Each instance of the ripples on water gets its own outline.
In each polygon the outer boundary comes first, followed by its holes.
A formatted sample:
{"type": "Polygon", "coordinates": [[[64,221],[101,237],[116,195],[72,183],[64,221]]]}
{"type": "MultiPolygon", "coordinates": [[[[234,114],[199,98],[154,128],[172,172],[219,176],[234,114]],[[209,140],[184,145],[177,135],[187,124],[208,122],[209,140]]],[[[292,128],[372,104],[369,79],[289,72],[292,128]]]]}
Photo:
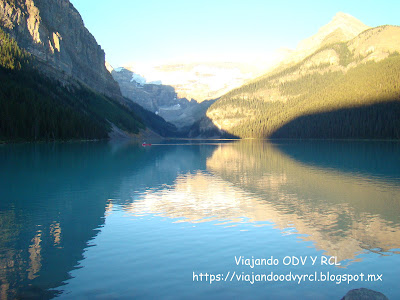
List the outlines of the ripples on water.
{"type": "Polygon", "coordinates": [[[393,266],[399,264],[400,236],[400,145],[392,142],[289,142],[272,144],[263,142],[240,141],[231,143],[195,143],[160,145],[145,148],[135,145],[112,145],[101,143],[1,146],[0,197],[0,274],[2,298],[33,295],[48,298],[58,294],[62,298],[99,298],[222,299],[236,297],[244,299],[296,299],[300,296],[305,299],[339,299],[351,288],[368,287],[385,293],[390,298],[398,298],[400,294],[396,288],[399,274],[393,266]],[[307,282],[299,284],[292,282],[271,282],[250,284],[246,282],[193,282],[193,273],[224,273],[232,272],[285,274],[291,271],[302,274],[324,271],[338,274],[383,273],[383,282],[342,284],[307,282]],[[236,265],[235,256],[282,259],[286,256],[336,256],[341,266],[262,266],[252,268],[236,265]]]}

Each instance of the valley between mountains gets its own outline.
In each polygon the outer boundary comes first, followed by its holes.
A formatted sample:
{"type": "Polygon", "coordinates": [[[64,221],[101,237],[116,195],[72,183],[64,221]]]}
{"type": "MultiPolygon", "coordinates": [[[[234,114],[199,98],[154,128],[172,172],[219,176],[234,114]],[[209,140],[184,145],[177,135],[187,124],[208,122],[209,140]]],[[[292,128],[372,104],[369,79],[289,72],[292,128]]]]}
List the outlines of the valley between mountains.
{"type": "Polygon", "coordinates": [[[301,41],[296,49],[280,51],[269,65],[240,62],[177,62],[173,64],[154,65],[143,68],[133,65],[113,67],[105,61],[105,53],[85,26],[80,14],[68,0],[0,0],[0,140],[4,142],[55,140],[78,140],[169,137],[190,138],[247,138],[400,139],[400,27],[392,25],[370,27],[350,15],[340,12],[308,39],[301,41]]]}

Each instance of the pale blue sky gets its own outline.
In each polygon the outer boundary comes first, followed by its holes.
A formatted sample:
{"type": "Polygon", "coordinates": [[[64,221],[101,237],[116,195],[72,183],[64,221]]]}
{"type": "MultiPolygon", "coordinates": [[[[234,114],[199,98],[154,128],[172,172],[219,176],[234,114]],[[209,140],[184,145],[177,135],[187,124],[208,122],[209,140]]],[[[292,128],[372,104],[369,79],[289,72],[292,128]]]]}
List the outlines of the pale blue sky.
{"type": "Polygon", "coordinates": [[[164,0],[70,0],[79,11],[86,26],[106,52],[106,58],[115,68],[133,62],[147,62],[177,59],[188,56],[205,57],[214,56],[223,57],[228,53],[239,56],[245,54],[251,56],[267,54],[281,47],[294,49],[299,41],[316,33],[320,27],[329,22],[337,12],[341,11],[352,15],[371,27],[386,24],[399,25],[400,1],[359,1],[347,0],[325,1],[302,1],[280,0],[273,1],[259,0],[204,0],[200,1],[164,0]]]}

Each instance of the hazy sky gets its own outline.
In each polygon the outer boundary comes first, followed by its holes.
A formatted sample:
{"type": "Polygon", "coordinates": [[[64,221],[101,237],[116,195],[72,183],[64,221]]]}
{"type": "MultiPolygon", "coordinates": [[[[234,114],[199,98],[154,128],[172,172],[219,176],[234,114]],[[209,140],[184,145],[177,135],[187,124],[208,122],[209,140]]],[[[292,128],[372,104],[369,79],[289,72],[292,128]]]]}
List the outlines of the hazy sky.
{"type": "Polygon", "coordinates": [[[361,1],[345,0],[325,1],[321,0],[305,1],[277,0],[273,1],[259,0],[203,0],[199,1],[165,0],[70,0],[79,11],[86,26],[106,52],[106,58],[115,68],[133,62],[141,62],[145,63],[192,58],[214,59],[227,61],[243,57],[266,57],[275,50],[282,47],[294,49],[299,41],[316,33],[320,27],[329,22],[337,12],[341,11],[352,15],[371,27],[386,24],[399,25],[400,1],[361,1]]]}

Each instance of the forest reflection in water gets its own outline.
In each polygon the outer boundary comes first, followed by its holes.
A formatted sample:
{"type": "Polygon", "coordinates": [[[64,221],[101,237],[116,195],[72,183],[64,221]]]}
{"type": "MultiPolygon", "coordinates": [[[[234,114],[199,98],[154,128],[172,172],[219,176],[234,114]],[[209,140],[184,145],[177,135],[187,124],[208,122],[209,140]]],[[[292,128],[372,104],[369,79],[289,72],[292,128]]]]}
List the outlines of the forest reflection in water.
{"type": "MultiPolygon", "coordinates": [[[[376,160],[368,159],[370,145],[364,143],[356,144],[354,149],[351,144],[343,145],[339,154],[325,141],[306,144],[304,153],[314,153],[316,164],[302,162],[297,149],[301,143],[273,144],[262,141],[240,141],[233,143],[220,145],[207,160],[206,169],[179,175],[173,185],[154,190],[150,189],[142,197],[124,207],[136,215],[150,213],[176,218],[180,218],[180,222],[208,222],[217,219],[218,225],[233,226],[239,222],[249,222],[257,226],[271,223],[286,233],[295,232],[304,240],[313,242],[318,250],[324,250],[327,255],[337,256],[339,260],[355,260],[360,252],[369,251],[385,254],[398,253],[400,246],[400,178],[396,172],[396,165],[390,164],[386,166],[393,169],[384,170],[385,164],[376,166],[376,160]],[[335,167],[318,165],[318,159],[334,156],[335,167]],[[365,153],[357,167],[357,159],[348,158],[354,153],[365,153]],[[348,165],[339,166],[348,159],[352,161],[354,169],[348,170],[348,165]],[[290,154],[291,147],[296,152],[296,160],[290,154]]],[[[399,149],[388,142],[380,156],[399,149]]],[[[389,159],[386,155],[382,160],[389,159]]]]}
{"type": "MultiPolygon", "coordinates": [[[[353,271],[370,271],[371,264],[385,274],[385,281],[379,288],[392,296],[400,296],[393,288],[399,274],[390,266],[396,263],[400,247],[400,145],[396,142],[288,141],[281,142],[249,141],[215,142],[204,144],[200,142],[163,144],[148,148],[133,144],[119,145],[103,143],[89,143],[21,145],[4,145],[0,149],[0,298],[33,295],[46,299],[59,295],[71,298],[92,295],[105,296],[111,289],[117,298],[127,298],[139,291],[146,296],[156,298],[164,295],[189,297],[195,288],[199,298],[251,294],[263,300],[264,292],[262,286],[249,288],[240,284],[219,287],[195,285],[188,276],[196,267],[204,265],[203,254],[208,253],[209,271],[230,268],[236,255],[332,255],[353,271]],[[161,276],[166,273],[157,289],[152,288],[154,275],[161,276]]],[[[302,285],[285,291],[288,299],[295,299],[299,293],[306,298],[316,293],[312,286],[302,285]]],[[[341,297],[351,286],[342,286],[334,290],[320,285],[319,295],[341,297]]],[[[269,286],[270,296],[282,294],[283,283],[269,286]]],[[[274,271],[286,271],[277,267],[274,271]]]]}

